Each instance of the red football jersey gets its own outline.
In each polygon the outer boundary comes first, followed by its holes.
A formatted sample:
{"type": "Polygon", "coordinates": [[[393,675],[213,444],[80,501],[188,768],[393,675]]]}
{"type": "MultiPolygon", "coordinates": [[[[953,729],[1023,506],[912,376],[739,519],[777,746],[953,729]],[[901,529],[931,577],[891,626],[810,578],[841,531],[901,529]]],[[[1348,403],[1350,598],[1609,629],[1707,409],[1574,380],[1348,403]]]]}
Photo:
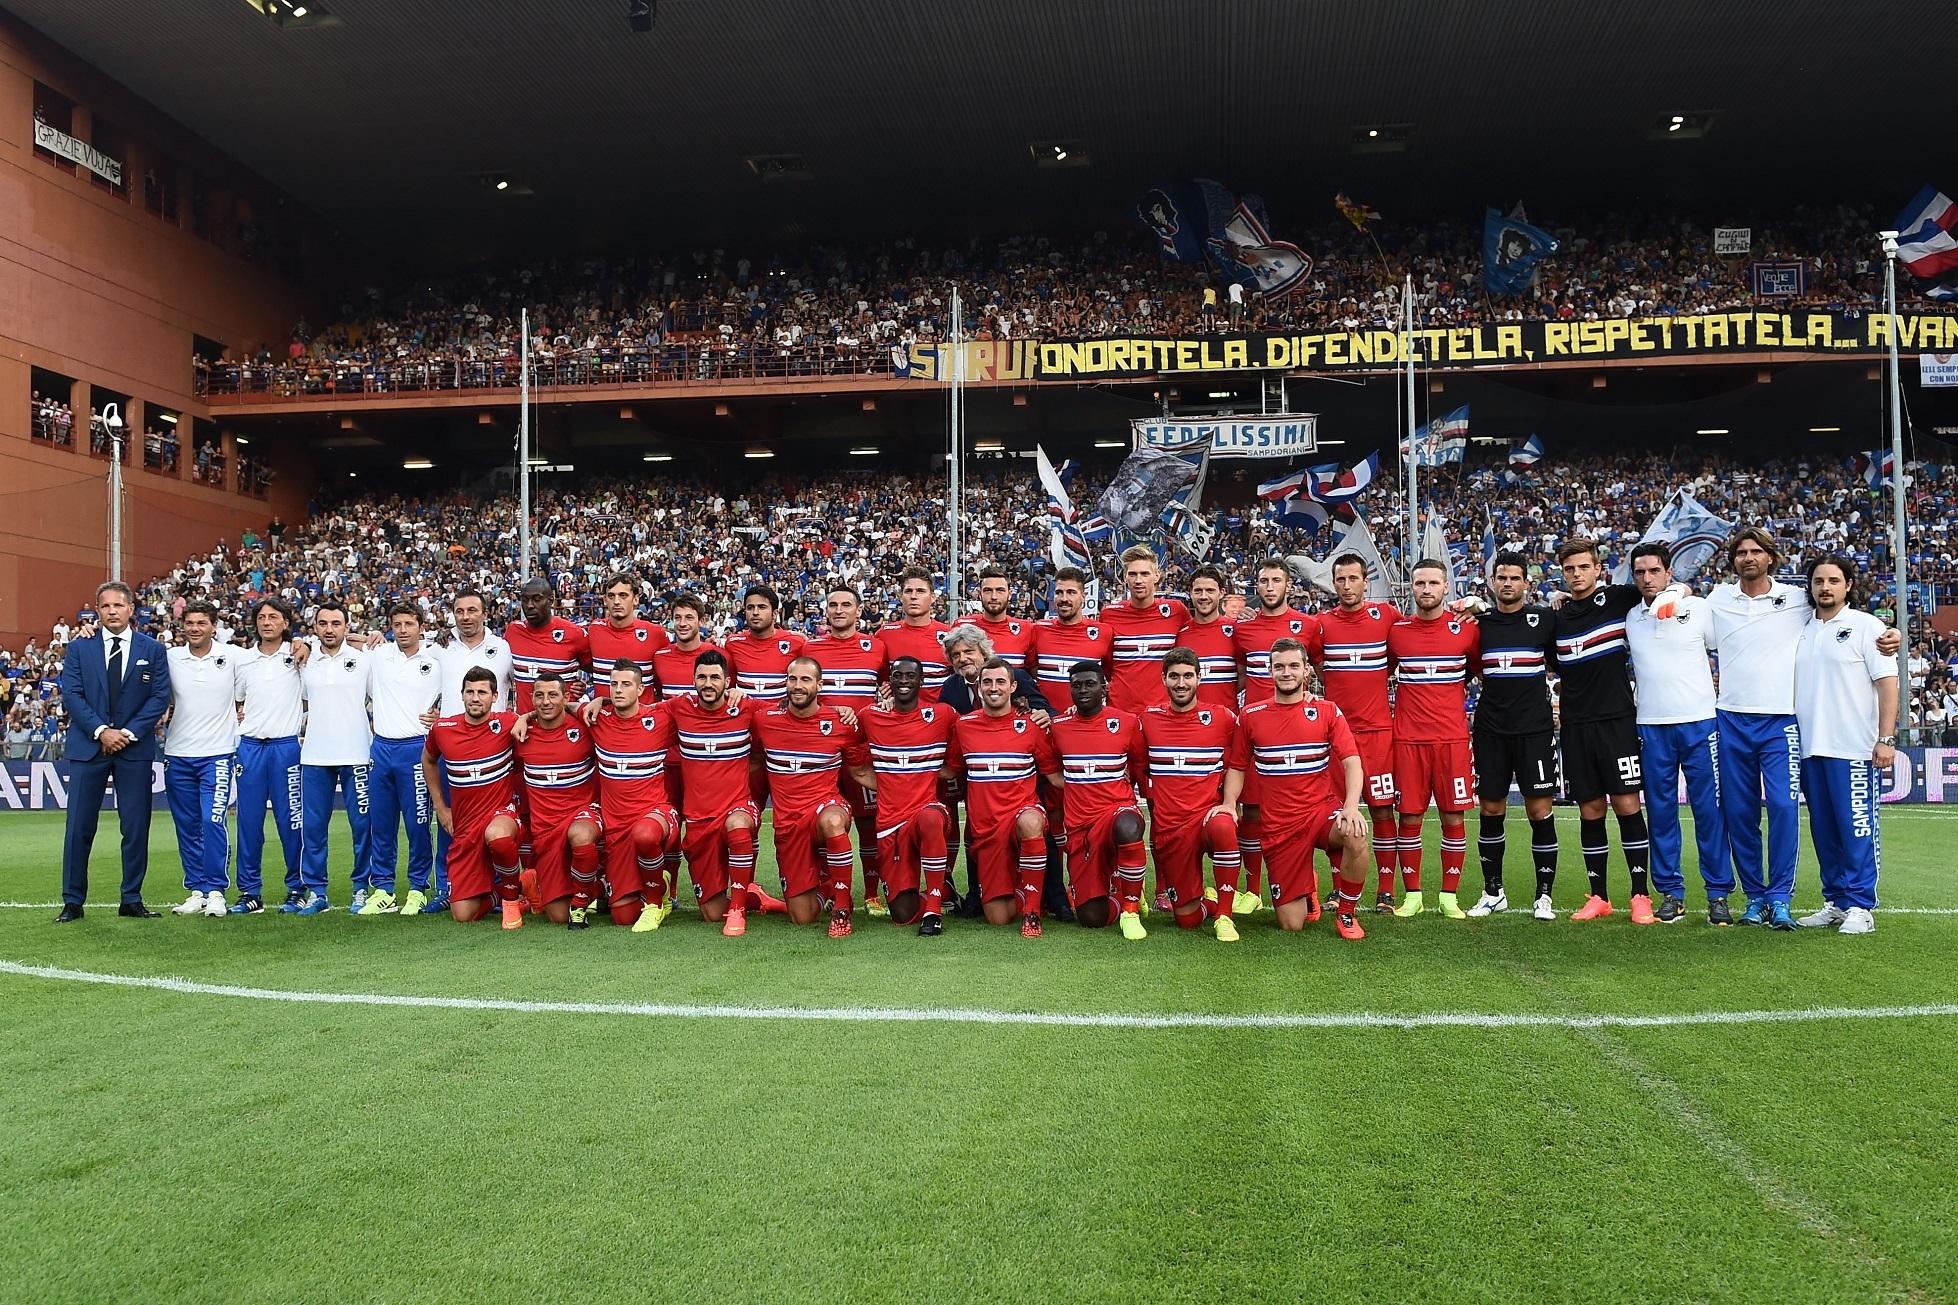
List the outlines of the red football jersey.
{"type": "Polygon", "coordinates": [[[1166,705],[1151,708],[1141,716],[1140,727],[1147,758],[1145,789],[1150,802],[1152,822],[1175,825],[1205,814],[1219,803],[1227,755],[1237,727],[1237,715],[1228,708],[1206,706],[1200,701],[1191,711],[1178,712],[1166,705]]]}
{"type": "Polygon", "coordinates": [[[995,654],[1017,668],[1034,669],[1029,663],[1037,624],[1030,620],[1010,616],[994,621],[977,612],[959,617],[954,626],[972,625],[985,634],[993,646],[995,654]]]}
{"type": "Polygon", "coordinates": [[[1352,729],[1364,731],[1385,731],[1394,726],[1389,694],[1388,630],[1403,617],[1391,603],[1369,602],[1352,612],[1338,606],[1318,616],[1318,636],[1313,647],[1313,660],[1320,666],[1325,696],[1338,704],[1352,729]]]}
{"type": "Polygon", "coordinates": [[[428,736],[428,746],[441,759],[448,782],[453,820],[456,830],[480,830],[512,801],[518,787],[511,730],[517,713],[492,713],[480,724],[471,724],[462,713],[440,718],[428,736]]]}
{"type": "Polygon", "coordinates": [[[1430,620],[1403,618],[1388,630],[1388,652],[1398,669],[1398,688],[1395,701],[1394,730],[1396,739],[1409,742],[1468,742],[1469,734],[1466,701],[1466,678],[1479,672],[1479,628],[1448,615],[1430,620]]]}
{"type": "Polygon", "coordinates": [[[1106,707],[1094,717],[1082,717],[1071,709],[1053,718],[1049,733],[1062,765],[1064,807],[1069,828],[1089,825],[1111,810],[1136,803],[1134,781],[1146,772],[1146,760],[1137,716],[1117,708],[1106,707]]]}
{"type": "Polygon", "coordinates": [[[511,651],[513,704],[518,713],[530,711],[532,703],[532,686],[539,672],[552,671],[564,678],[567,701],[574,702],[581,698],[580,670],[590,665],[589,639],[584,628],[559,616],[553,616],[543,628],[535,629],[522,620],[510,623],[503,633],[511,651]]]}
{"type": "Polygon", "coordinates": [[[937,800],[937,782],[940,771],[956,758],[955,730],[956,714],[941,704],[904,712],[873,707],[859,712],[859,722],[868,746],[870,762],[877,775],[876,809],[879,828],[895,828],[926,804],[937,800]]]}
{"type": "Polygon", "coordinates": [[[1126,599],[1102,606],[1098,621],[1110,636],[1110,684],[1108,697],[1111,705],[1134,712],[1167,700],[1161,676],[1161,657],[1178,644],[1192,617],[1181,600],[1158,598],[1140,609],[1126,599]]]}
{"type": "MultiPolygon", "coordinates": [[[[1201,663],[1198,701],[1203,704],[1234,709],[1238,701],[1237,666],[1233,623],[1219,619],[1206,623],[1192,622],[1180,635],[1178,644],[1196,653],[1201,663]]],[[[1162,674],[1159,663],[1156,674],[1162,674]]]]}
{"type": "Polygon", "coordinates": [[[701,653],[717,646],[703,639],[692,649],[684,649],[670,642],[656,651],[653,658],[653,677],[657,683],[662,697],[671,698],[693,692],[695,663],[701,653]]]}
{"type": "Polygon", "coordinates": [[[943,648],[943,640],[950,627],[934,619],[917,626],[907,625],[901,620],[886,623],[878,631],[876,637],[883,646],[889,661],[907,655],[918,658],[923,668],[925,682],[918,698],[921,703],[928,705],[938,702],[943,684],[950,673],[943,648]]]}
{"type": "Polygon", "coordinates": [[[981,710],[959,717],[955,727],[955,743],[967,783],[966,795],[969,825],[992,833],[1024,808],[1039,803],[1040,776],[1060,771],[1060,762],[1050,737],[1030,716],[1017,712],[994,718],[981,710]]]}
{"type": "Polygon", "coordinates": [[[1279,638],[1292,638],[1302,642],[1309,657],[1316,638],[1318,622],[1316,617],[1289,607],[1274,616],[1265,615],[1261,608],[1252,615],[1241,617],[1234,623],[1233,644],[1244,675],[1244,704],[1247,708],[1254,703],[1271,699],[1274,694],[1269,667],[1270,649],[1279,638]]]}
{"type": "Polygon", "coordinates": [[[525,739],[516,744],[516,754],[522,768],[526,809],[532,830],[555,828],[597,800],[595,753],[590,729],[574,714],[567,712],[555,728],[548,728],[533,718],[525,739]]]}
{"type": "Polygon", "coordinates": [[[651,684],[654,655],[671,640],[663,626],[636,619],[623,628],[614,627],[606,620],[594,621],[587,628],[591,665],[592,695],[601,697],[609,693],[612,667],[617,660],[624,659],[638,664],[646,681],[651,684]]]}
{"type": "Polygon", "coordinates": [[[1304,821],[1321,814],[1328,805],[1344,805],[1346,794],[1344,760],[1358,755],[1356,743],[1342,712],[1330,700],[1309,698],[1299,703],[1282,704],[1272,699],[1246,707],[1230,746],[1229,767],[1249,772],[1254,766],[1261,779],[1259,808],[1267,830],[1283,830],[1288,823],[1304,821]]]}
{"type": "Polygon", "coordinates": [[[752,746],[750,726],[756,710],[752,699],[746,699],[737,707],[724,702],[709,710],[692,695],[672,698],[668,709],[678,741],[685,818],[689,823],[699,820],[719,820],[736,807],[752,800],[749,785],[752,746]]]}
{"type": "Polygon", "coordinates": [[[798,716],[785,704],[760,710],[755,716],[751,728],[757,744],[762,748],[769,777],[771,798],[778,812],[804,810],[827,798],[840,798],[839,778],[846,760],[859,765],[864,759],[861,731],[844,723],[833,707],[819,703],[810,716],[798,716]]]}
{"type": "Polygon", "coordinates": [[[758,637],[745,627],[729,636],[724,650],[730,662],[736,684],[761,704],[772,704],[782,701],[785,695],[786,672],[789,662],[804,652],[807,643],[803,636],[778,626],[770,635],[758,637]]]}
{"type": "Polygon", "coordinates": [[[1069,669],[1075,662],[1084,660],[1100,662],[1106,670],[1111,648],[1111,633],[1096,621],[1086,618],[1072,624],[1063,624],[1052,617],[1039,622],[1035,625],[1031,670],[1050,702],[1057,705],[1069,702],[1069,669]]]}
{"type": "Polygon", "coordinates": [[[883,645],[877,638],[860,631],[841,639],[828,634],[811,639],[806,646],[807,655],[815,657],[821,667],[821,697],[825,702],[849,705],[858,710],[874,701],[887,667],[888,658],[883,645]]]}
{"type": "Polygon", "coordinates": [[[670,715],[671,703],[642,703],[635,716],[628,718],[620,716],[607,704],[589,725],[596,751],[602,807],[607,811],[640,811],[670,803],[665,772],[669,750],[674,746],[674,733],[670,715]]]}

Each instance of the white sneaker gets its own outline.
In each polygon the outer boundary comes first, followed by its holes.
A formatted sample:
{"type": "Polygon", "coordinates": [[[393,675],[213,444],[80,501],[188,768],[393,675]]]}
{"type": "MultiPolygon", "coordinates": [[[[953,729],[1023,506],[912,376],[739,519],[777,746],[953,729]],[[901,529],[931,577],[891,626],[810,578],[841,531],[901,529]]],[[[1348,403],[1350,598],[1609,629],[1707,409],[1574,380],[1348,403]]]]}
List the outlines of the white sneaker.
{"type": "Polygon", "coordinates": [[[1556,915],[1551,898],[1547,893],[1536,897],[1531,914],[1536,921],[1555,921],[1556,915]]]}
{"type": "Polygon", "coordinates": [[[1841,914],[1844,916],[1837,932],[1847,935],[1857,935],[1873,933],[1876,928],[1872,910],[1863,908],[1850,908],[1841,914]]]}
{"type": "Polygon", "coordinates": [[[207,894],[202,914],[208,917],[221,918],[228,914],[228,907],[223,893],[214,891],[207,894]]]}
{"type": "Polygon", "coordinates": [[[172,908],[172,913],[181,916],[188,916],[200,914],[205,911],[205,894],[200,891],[191,891],[184,902],[172,908]]]}
{"type": "Polygon", "coordinates": [[[1506,893],[1498,892],[1492,895],[1485,891],[1478,900],[1466,913],[1470,918],[1481,918],[1492,914],[1505,912],[1508,908],[1506,893]]]}
{"type": "Polygon", "coordinates": [[[1823,907],[1818,911],[1800,918],[1796,922],[1799,928],[1831,928],[1843,924],[1847,917],[1847,913],[1826,900],[1823,907]]]}
{"type": "Polygon", "coordinates": [[[364,888],[358,888],[353,894],[350,913],[359,914],[367,902],[368,890],[364,888]]]}

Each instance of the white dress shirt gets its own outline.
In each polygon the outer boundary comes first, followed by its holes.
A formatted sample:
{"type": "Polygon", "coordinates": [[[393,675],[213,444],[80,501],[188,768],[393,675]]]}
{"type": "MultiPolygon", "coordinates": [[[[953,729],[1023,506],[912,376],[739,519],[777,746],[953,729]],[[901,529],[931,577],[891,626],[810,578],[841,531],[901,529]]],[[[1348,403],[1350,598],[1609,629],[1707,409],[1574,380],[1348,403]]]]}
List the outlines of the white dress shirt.
{"type": "Polygon", "coordinates": [[[194,656],[188,646],[169,647],[166,657],[171,686],[171,706],[164,751],[166,757],[196,758],[227,757],[236,753],[238,733],[236,708],[239,649],[215,644],[201,657],[194,656]]]}

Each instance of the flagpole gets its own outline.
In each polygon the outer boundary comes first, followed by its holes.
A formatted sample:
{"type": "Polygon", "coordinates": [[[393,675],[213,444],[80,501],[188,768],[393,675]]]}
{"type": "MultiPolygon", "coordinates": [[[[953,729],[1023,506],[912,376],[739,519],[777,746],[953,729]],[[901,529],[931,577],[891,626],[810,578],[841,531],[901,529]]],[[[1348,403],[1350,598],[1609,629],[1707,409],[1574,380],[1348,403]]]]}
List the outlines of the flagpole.
{"type": "Polygon", "coordinates": [[[950,407],[948,422],[950,437],[947,510],[949,551],[947,577],[948,619],[956,619],[960,613],[961,571],[963,420],[962,388],[963,384],[962,303],[960,292],[955,284],[951,297],[951,360],[948,374],[950,407]]]}
{"type": "Polygon", "coordinates": [[[1403,564],[1410,568],[1417,557],[1419,535],[1418,474],[1419,451],[1415,441],[1415,417],[1414,322],[1411,273],[1406,276],[1404,292],[1404,343],[1406,431],[1407,446],[1408,530],[1403,552],[1403,564]]]}
{"type": "Polygon", "coordinates": [[[532,560],[530,476],[528,315],[526,306],[521,312],[520,397],[518,448],[518,460],[520,528],[520,580],[528,580],[531,575],[532,560]]]}
{"type": "Polygon", "coordinates": [[[1906,569],[1908,558],[1901,383],[1898,339],[1899,321],[1896,299],[1897,232],[1881,232],[1882,247],[1886,257],[1886,307],[1889,318],[1890,426],[1892,460],[1893,550],[1896,625],[1902,635],[1901,662],[1907,672],[1900,682],[1896,728],[1901,731],[1910,727],[1911,711],[1908,670],[1911,647],[1906,569]]]}

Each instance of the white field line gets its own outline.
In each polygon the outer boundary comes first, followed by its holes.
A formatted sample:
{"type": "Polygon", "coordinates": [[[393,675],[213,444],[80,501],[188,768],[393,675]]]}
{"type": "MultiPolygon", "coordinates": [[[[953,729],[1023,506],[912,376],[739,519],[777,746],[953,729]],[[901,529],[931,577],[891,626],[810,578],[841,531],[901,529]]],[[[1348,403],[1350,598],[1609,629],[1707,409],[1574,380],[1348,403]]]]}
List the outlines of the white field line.
{"type": "Polygon", "coordinates": [[[1741,1010],[1648,1015],[1560,1015],[1525,1013],[1440,1012],[1406,1016],[1364,1012],[1309,1014],[1178,1014],[1060,1013],[952,1008],[818,1007],[549,1001],[372,993],[332,993],[204,983],[178,978],[111,974],[0,961],[0,974],[43,980],[298,1004],[582,1015],[868,1023],[933,1023],[1139,1029],[1425,1029],[1429,1028],[1512,1029],[1587,1029],[1795,1023],[1951,1017],[1958,1014],[1958,1004],[1741,1010]]]}

